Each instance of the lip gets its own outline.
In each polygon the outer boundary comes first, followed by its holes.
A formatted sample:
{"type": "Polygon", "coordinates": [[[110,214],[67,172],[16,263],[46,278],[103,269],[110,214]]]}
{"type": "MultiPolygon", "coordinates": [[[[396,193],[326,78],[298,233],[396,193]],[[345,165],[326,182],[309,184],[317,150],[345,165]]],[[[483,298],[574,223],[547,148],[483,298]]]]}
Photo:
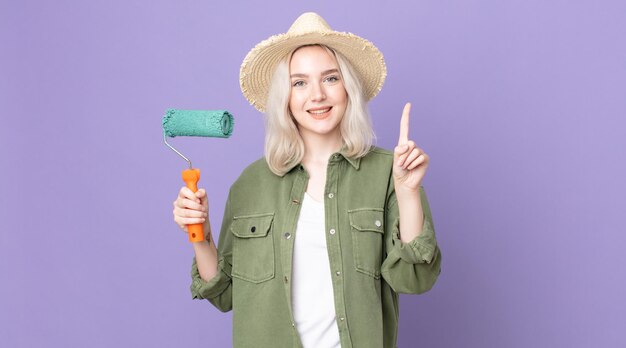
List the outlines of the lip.
{"type": "Polygon", "coordinates": [[[332,111],[332,106],[327,106],[323,107],[319,107],[308,109],[307,111],[311,117],[317,120],[325,119],[325,118],[329,116],[331,111],[332,111]],[[323,110],[327,109],[328,109],[328,111],[320,114],[311,113],[311,111],[316,111],[323,110]]]}

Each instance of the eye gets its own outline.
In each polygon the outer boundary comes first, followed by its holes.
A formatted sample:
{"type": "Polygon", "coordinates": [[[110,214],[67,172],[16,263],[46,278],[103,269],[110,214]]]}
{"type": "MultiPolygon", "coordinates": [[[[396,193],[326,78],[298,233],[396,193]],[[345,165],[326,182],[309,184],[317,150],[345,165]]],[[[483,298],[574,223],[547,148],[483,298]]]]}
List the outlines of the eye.
{"type": "Polygon", "coordinates": [[[301,87],[305,85],[305,82],[302,80],[298,80],[292,83],[293,88],[294,87],[301,87]]]}
{"type": "Polygon", "coordinates": [[[325,80],[332,83],[339,81],[339,77],[335,75],[330,75],[332,76],[328,76],[325,80]]]}

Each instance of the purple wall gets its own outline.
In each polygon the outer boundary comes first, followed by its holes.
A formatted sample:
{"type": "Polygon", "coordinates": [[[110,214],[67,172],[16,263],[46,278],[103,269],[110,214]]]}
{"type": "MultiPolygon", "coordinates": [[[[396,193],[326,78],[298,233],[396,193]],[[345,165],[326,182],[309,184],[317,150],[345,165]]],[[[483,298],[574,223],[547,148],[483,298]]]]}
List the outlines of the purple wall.
{"type": "Polygon", "coordinates": [[[626,170],[626,1],[435,1],[399,2],[325,1],[306,6],[294,1],[257,2],[244,5],[239,1],[1,1],[0,5],[0,100],[2,120],[0,142],[0,347],[227,347],[231,341],[231,315],[218,312],[208,302],[191,300],[188,288],[192,248],[173,221],[171,211],[184,163],[162,144],[160,120],[166,108],[228,109],[236,116],[236,130],[230,139],[177,138],[172,141],[203,171],[201,182],[209,192],[214,231],[220,226],[227,189],[246,165],[262,155],[262,117],[243,99],[238,84],[239,65],[250,48],[270,35],[285,31],[301,12],[317,11],[337,30],[353,32],[374,42],[384,52],[390,74],[381,94],[370,104],[380,147],[391,148],[396,141],[403,102],[413,101],[411,136],[432,158],[425,181],[444,258],[442,274],[433,291],[421,296],[402,296],[399,347],[625,347],[626,274],[624,270],[626,170]]]}

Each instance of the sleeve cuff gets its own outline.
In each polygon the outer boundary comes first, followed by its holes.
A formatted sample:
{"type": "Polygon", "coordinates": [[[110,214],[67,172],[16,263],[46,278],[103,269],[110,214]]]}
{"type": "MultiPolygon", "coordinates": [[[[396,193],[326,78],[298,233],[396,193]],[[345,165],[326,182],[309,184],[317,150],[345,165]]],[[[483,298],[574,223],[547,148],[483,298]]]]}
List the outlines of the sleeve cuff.
{"type": "Polygon", "coordinates": [[[195,259],[194,259],[191,272],[192,282],[190,288],[193,299],[210,299],[216,297],[225,291],[228,287],[230,285],[231,279],[228,275],[230,272],[230,265],[228,265],[222,257],[218,262],[218,273],[211,279],[208,282],[203,280],[200,276],[195,259]]]}
{"type": "Polygon", "coordinates": [[[425,218],[423,224],[421,233],[408,243],[403,243],[399,237],[399,221],[396,221],[396,225],[394,229],[393,237],[393,249],[402,260],[411,264],[426,263],[430,264],[434,256],[437,244],[432,223],[429,218],[425,218]]]}

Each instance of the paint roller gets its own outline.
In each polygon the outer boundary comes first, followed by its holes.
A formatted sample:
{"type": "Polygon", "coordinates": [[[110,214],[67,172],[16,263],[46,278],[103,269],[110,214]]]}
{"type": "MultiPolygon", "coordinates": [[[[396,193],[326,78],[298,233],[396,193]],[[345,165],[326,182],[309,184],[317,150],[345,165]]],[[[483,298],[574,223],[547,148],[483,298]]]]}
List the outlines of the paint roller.
{"type": "MultiPolygon", "coordinates": [[[[234,123],[233,117],[228,111],[222,110],[185,110],[169,109],[164,116],[162,122],[164,143],[171,149],[184,159],[188,164],[188,169],[182,170],[182,178],[188,188],[194,192],[198,192],[197,184],[200,178],[200,170],[192,167],[191,161],[167,142],[167,137],[187,136],[228,138],[232,134],[234,123]]],[[[190,242],[200,242],[205,240],[202,223],[188,225],[189,238],[190,242]]]]}

